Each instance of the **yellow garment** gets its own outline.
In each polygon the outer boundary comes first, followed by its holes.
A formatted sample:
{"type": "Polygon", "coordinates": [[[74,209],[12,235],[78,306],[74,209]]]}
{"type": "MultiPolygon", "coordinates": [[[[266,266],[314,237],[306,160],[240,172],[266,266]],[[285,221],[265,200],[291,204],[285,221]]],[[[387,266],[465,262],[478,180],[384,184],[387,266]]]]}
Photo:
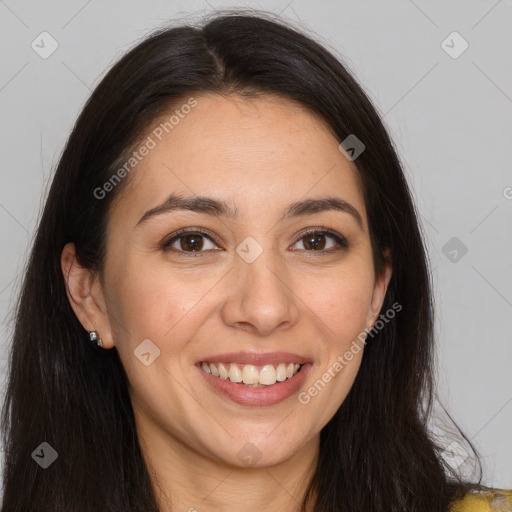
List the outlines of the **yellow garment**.
{"type": "Polygon", "coordinates": [[[512,490],[495,490],[497,491],[478,493],[471,493],[467,495],[461,500],[456,503],[452,506],[452,512],[512,512],[512,490]]]}

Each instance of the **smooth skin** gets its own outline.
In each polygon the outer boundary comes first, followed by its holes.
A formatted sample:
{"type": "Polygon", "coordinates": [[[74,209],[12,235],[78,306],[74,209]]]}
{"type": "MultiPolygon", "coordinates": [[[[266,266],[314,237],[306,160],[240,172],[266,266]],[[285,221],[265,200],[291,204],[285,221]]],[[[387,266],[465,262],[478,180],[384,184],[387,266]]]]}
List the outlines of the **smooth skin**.
{"type": "Polygon", "coordinates": [[[67,244],[62,253],[62,269],[67,281],[69,300],[84,329],[99,331],[105,349],[116,348],[126,370],[139,439],[162,510],[199,511],[296,512],[317,461],[320,432],[346,398],[360,366],[363,349],[307,404],[299,403],[298,393],[278,404],[265,407],[242,406],[216,393],[198,372],[195,363],[209,355],[242,350],[257,352],[289,351],[309,358],[314,363],[300,392],[308,389],[344,354],[361,332],[376,322],[391,275],[390,264],[381,276],[375,277],[364,199],[355,165],[338,150],[339,143],[323,120],[293,101],[272,95],[253,99],[209,94],[196,96],[198,103],[133,170],[113,207],[108,222],[106,261],[100,276],[78,265],[73,244],[67,244]],[[144,213],[165,202],[171,192],[187,197],[206,196],[227,202],[237,208],[237,218],[179,210],[154,215],[139,223],[144,213]],[[281,213],[293,202],[329,195],[345,200],[361,214],[362,226],[348,212],[331,210],[280,220],[281,213]],[[159,348],[161,354],[147,367],[133,354],[136,347],[147,338],[159,348]],[[212,237],[199,237],[199,251],[189,249],[198,239],[178,238],[166,248],[162,246],[181,228],[205,229],[212,237]],[[262,254],[249,264],[235,250],[249,236],[263,248],[262,254]],[[309,228],[334,230],[347,240],[348,247],[340,246],[329,234],[320,237],[313,248],[311,237],[302,235],[309,228]],[[236,455],[250,441],[261,455],[252,467],[236,455]]]}

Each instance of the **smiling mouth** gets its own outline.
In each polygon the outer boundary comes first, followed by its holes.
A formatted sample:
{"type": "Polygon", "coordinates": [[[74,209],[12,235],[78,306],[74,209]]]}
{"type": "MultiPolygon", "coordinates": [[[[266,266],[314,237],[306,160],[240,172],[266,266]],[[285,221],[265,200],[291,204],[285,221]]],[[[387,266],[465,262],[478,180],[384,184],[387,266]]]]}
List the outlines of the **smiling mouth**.
{"type": "Polygon", "coordinates": [[[303,365],[299,363],[279,363],[278,365],[268,364],[260,366],[249,364],[226,363],[218,362],[216,363],[203,361],[198,364],[204,372],[219,378],[250,387],[257,388],[263,388],[272,386],[278,382],[282,382],[295,376],[301,369],[303,365]]]}

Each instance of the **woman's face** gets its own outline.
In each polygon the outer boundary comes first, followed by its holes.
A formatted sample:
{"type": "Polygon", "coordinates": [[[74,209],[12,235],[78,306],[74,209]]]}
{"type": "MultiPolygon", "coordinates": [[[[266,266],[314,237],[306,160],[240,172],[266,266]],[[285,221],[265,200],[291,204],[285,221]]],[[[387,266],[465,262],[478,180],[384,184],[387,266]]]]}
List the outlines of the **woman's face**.
{"type": "Polygon", "coordinates": [[[180,110],[179,121],[159,138],[155,135],[160,119],[148,134],[155,143],[132,172],[109,217],[106,258],[101,288],[106,314],[94,320],[107,349],[114,344],[126,371],[139,431],[207,458],[237,466],[267,466],[291,459],[316,441],[320,431],[344,401],[358,371],[362,354],[361,333],[377,319],[391,272],[376,280],[364,201],[355,166],[338,150],[338,142],[321,120],[293,102],[276,97],[247,100],[232,96],[200,95],[194,108],[180,110]],[[264,387],[252,387],[232,380],[278,382],[264,387]],[[177,197],[192,203],[190,209],[174,209],[177,197]],[[337,201],[308,204],[304,202],[328,198],[337,201]],[[183,227],[195,233],[176,235],[183,227]],[[296,363],[304,365],[292,378],[296,363]],[[333,232],[306,235],[311,230],[333,232]]]}

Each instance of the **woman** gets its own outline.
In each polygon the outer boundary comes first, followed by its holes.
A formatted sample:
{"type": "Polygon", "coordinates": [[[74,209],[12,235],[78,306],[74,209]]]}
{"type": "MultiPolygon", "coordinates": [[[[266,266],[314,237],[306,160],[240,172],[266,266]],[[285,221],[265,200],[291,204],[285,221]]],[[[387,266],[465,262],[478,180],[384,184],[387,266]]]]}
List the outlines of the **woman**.
{"type": "Polygon", "coordinates": [[[490,510],[510,506],[510,493],[498,493],[461,480],[445,462],[426,425],[432,398],[432,311],[430,278],[414,206],[395,150],[373,106],[343,65],[317,43],[279,22],[254,15],[216,16],[201,28],[183,27],[159,30],[131,50],[103,78],[81,113],[59,162],[35,240],[18,307],[4,412],[5,462],[3,511],[259,511],[267,508],[287,512],[490,510]]]}

